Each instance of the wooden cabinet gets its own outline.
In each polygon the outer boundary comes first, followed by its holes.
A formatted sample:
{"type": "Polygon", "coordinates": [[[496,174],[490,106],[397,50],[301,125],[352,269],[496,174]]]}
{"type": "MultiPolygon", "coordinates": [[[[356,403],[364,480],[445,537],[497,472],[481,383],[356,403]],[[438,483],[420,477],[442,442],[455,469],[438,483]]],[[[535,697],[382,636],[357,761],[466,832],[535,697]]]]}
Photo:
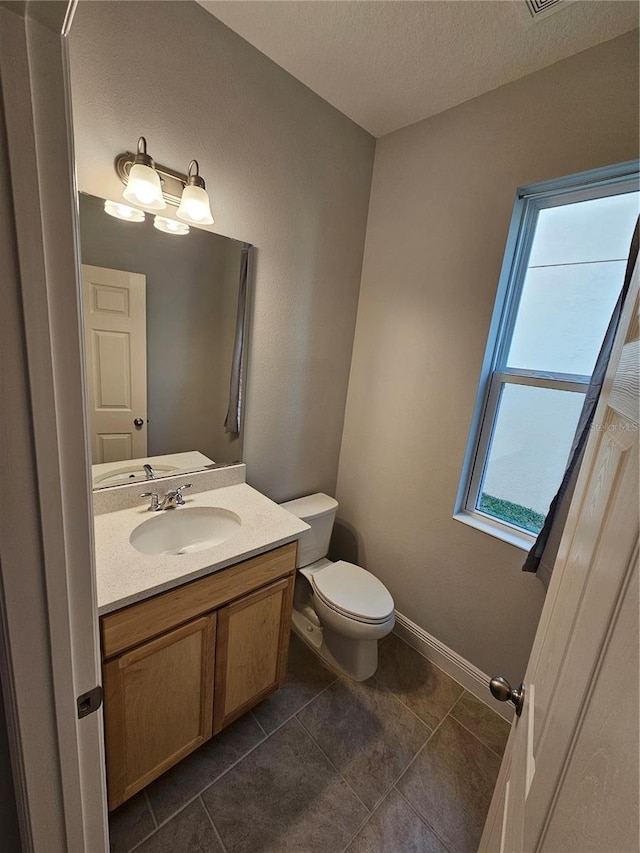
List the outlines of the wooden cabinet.
{"type": "Polygon", "coordinates": [[[104,667],[105,720],[108,766],[108,792],[110,805],[114,807],[131,796],[211,737],[214,684],[214,663],[216,614],[212,613],[162,635],[106,663],[104,667]]]}
{"type": "Polygon", "coordinates": [[[297,543],[292,543],[102,617],[100,622],[102,647],[107,778],[109,809],[114,809],[281,685],[286,674],[297,543]]]}
{"type": "Polygon", "coordinates": [[[217,661],[215,675],[214,732],[218,732],[280,686],[285,680],[290,626],[293,589],[293,576],[274,583],[221,609],[218,613],[217,661]]]}

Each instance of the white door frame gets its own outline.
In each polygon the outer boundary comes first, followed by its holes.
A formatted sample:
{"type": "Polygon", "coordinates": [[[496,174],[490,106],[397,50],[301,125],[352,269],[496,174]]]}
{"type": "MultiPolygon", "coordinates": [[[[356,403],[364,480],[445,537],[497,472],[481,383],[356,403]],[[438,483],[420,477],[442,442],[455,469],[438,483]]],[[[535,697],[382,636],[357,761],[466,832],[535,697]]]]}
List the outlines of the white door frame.
{"type": "Polygon", "coordinates": [[[0,105],[6,133],[0,141],[0,252],[3,262],[0,296],[0,495],[0,667],[23,849],[46,853],[100,853],[108,849],[101,710],[78,721],[75,698],[100,683],[98,624],[94,584],[91,494],[83,386],[83,364],[80,316],[79,251],[66,36],[76,4],[56,1],[44,3],[0,3],[0,105]]]}

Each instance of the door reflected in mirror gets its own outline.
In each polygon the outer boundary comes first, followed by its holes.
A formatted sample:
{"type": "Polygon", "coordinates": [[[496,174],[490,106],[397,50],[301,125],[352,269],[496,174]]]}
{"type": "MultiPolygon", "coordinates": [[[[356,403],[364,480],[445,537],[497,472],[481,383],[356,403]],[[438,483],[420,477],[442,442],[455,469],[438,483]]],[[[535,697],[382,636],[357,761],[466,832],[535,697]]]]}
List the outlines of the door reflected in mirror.
{"type": "Polygon", "coordinates": [[[117,219],[105,211],[105,200],[80,193],[80,224],[83,304],[90,435],[94,489],[201,469],[207,465],[231,464],[242,461],[242,406],[246,373],[249,294],[250,245],[192,227],[187,234],[154,228],[154,216],[147,213],[142,221],[117,219]]]}

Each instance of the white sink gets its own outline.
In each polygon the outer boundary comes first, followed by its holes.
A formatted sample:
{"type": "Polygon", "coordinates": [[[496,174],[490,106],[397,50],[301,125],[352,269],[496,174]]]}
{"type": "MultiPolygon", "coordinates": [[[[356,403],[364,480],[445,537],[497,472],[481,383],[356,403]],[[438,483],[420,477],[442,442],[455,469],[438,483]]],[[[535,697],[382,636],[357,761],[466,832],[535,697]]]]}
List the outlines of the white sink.
{"type": "Polygon", "coordinates": [[[241,518],[229,510],[211,507],[181,507],[173,509],[161,511],[135,528],[129,538],[131,545],[142,553],[158,555],[184,555],[208,549],[228,539],[240,530],[241,518]]]}
{"type": "MultiPolygon", "coordinates": [[[[93,487],[103,487],[115,485],[123,485],[140,481],[148,481],[147,474],[140,465],[122,465],[124,466],[93,477],[93,487]]],[[[163,476],[179,472],[181,469],[177,466],[155,464],[153,467],[156,477],[163,476]]]]}

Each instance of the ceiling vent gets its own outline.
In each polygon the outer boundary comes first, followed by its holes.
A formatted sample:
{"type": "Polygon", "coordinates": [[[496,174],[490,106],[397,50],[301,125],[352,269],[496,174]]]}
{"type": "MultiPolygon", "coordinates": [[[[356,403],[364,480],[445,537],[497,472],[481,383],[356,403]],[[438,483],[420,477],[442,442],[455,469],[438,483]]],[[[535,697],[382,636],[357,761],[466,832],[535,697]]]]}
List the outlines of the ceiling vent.
{"type": "Polygon", "coordinates": [[[564,6],[568,5],[571,0],[525,0],[526,5],[532,18],[537,19],[535,20],[548,16],[564,6]]]}

